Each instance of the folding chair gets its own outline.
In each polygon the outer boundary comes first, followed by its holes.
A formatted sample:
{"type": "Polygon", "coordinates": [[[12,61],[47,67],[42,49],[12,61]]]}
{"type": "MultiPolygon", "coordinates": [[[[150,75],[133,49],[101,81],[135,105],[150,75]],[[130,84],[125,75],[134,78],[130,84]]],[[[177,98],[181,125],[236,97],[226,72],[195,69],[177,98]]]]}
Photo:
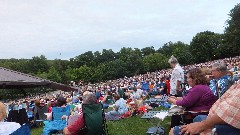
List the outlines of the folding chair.
{"type": "Polygon", "coordinates": [[[87,135],[103,135],[107,134],[106,127],[106,123],[105,116],[102,104],[100,103],[96,104],[83,104],[82,107],[83,115],[85,123],[85,127],[87,132],[87,135]]]}
{"type": "Polygon", "coordinates": [[[62,133],[62,130],[66,127],[67,123],[66,119],[62,120],[62,116],[64,115],[69,116],[70,114],[70,105],[65,106],[67,107],[53,107],[52,110],[52,120],[50,121],[44,121],[44,124],[43,135],[56,134],[57,132],[62,133]]]}
{"type": "Polygon", "coordinates": [[[172,116],[171,121],[171,128],[175,126],[183,125],[192,123],[194,118],[199,115],[208,115],[208,111],[201,111],[197,112],[191,111],[185,111],[185,108],[179,106],[175,106],[175,104],[169,111],[169,116],[172,116]]]}
{"type": "Polygon", "coordinates": [[[180,113],[181,119],[180,123],[186,125],[184,124],[188,124],[193,123],[194,118],[199,115],[206,115],[207,116],[209,112],[207,111],[193,112],[195,111],[184,111],[181,115],[180,113]]]}
{"type": "Polygon", "coordinates": [[[48,117],[44,114],[49,112],[48,111],[47,105],[43,105],[45,106],[35,106],[34,111],[34,121],[33,125],[35,125],[37,127],[42,126],[44,121],[44,120],[48,117]]]}
{"type": "Polygon", "coordinates": [[[23,124],[21,127],[9,135],[31,135],[30,128],[28,124],[23,124]]]}
{"type": "Polygon", "coordinates": [[[52,120],[63,120],[61,119],[63,115],[69,116],[70,114],[70,105],[65,106],[67,107],[53,107],[52,110],[52,116],[53,116],[52,120]]]}
{"type": "Polygon", "coordinates": [[[21,125],[23,125],[25,123],[29,123],[28,118],[26,111],[26,110],[24,107],[23,109],[15,110],[11,110],[8,115],[7,120],[9,122],[16,122],[20,124],[21,125]]]}

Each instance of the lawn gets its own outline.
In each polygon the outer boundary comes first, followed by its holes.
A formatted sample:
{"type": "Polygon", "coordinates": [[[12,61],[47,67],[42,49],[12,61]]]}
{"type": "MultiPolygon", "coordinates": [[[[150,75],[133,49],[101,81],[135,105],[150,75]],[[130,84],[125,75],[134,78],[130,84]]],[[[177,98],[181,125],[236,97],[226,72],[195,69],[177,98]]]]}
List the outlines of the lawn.
{"type": "MultiPolygon", "coordinates": [[[[137,116],[133,116],[129,118],[122,119],[118,121],[108,121],[107,123],[107,127],[109,135],[146,135],[146,131],[149,130],[147,129],[153,126],[150,123],[150,122],[145,119],[141,119],[141,116],[139,115],[137,116]]],[[[170,118],[168,117],[163,121],[161,122],[161,126],[165,128],[165,134],[167,135],[170,129],[169,130],[170,125],[169,124],[170,118]]],[[[31,129],[31,134],[34,135],[41,135],[42,131],[43,128],[41,127],[37,128],[35,128],[31,129]]],[[[158,108],[153,109],[155,110],[161,110],[164,108],[160,107],[158,108]]],[[[155,125],[157,125],[157,122],[154,122],[155,125]]]]}

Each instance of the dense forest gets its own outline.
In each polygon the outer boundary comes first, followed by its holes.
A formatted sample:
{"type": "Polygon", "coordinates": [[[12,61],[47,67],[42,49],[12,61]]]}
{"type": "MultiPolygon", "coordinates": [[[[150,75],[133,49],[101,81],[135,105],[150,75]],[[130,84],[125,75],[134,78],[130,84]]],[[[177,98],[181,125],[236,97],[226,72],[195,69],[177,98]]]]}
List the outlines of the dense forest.
{"type": "Polygon", "coordinates": [[[33,59],[0,59],[0,66],[14,70],[30,74],[62,83],[67,84],[72,80],[77,82],[81,80],[85,82],[96,82],[119,78],[126,76],[131,76],[148,72],[169,68],[167,61],[172,54],[177,57],[181,65],[187,65],[195,63],[199,63],[223,58],[236,56],[240,54],[240,4],[237,4],[229,13],[229,18],[226,22],[225,29],[223,34],[216,33],[209,31],[199,32],[191,40],[190,44],[186,44],[180,41],[173,43],[171,41],[163,45],[159,45],[159,49],[152,46],[139,49],[140,48],[121,48],[120,52],[115,52],[110,49],[103,49],[101,52],[99,51],[94,52],[90,51],[86,52],[68,60],[62,60],[58,59],[52,60],[48,60],[44,55],[31,57],[33,59]]]}

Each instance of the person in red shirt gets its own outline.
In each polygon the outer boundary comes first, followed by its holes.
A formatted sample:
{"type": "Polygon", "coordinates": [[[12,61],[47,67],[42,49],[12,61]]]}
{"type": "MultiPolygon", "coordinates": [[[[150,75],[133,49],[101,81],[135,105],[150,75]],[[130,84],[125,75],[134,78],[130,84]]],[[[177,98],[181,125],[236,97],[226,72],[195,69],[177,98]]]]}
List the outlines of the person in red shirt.
{"type": "Polygon", "coordinates": [[[170,80],[171,79],[167,78],[165,84],[166,82],[167,91],[167,95],[170,95],[170,80]]]}

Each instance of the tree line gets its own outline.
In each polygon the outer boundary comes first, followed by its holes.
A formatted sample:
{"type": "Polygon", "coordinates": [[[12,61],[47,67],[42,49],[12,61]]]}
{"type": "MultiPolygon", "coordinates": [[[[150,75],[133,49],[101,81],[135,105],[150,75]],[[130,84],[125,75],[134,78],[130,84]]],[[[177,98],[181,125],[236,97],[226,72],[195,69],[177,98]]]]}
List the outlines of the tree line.
{"type": "Polygon", "coordinates": [[[68,60],[54,59],[56,60],[48,60],[44,55],[31,57],[33,59],[0,59],[0,66],[14,70],[30,74],[62,83],[67,84],[72,80],[77,82],[81,80],[85,82],[96,82],[120,78],[127,76],[131,76],[148,72],[169,68],[169,64],[167,62],[171,55],[174,55],[182,65],[187,65],[195,63],[199,63],[228,57],[232,57],[240,55],[240,4],[237,4],[229,13],[229,18],[226,22],[225,30],[223,34],[216,33],[209,31],[199,32],[194,36],[189,45],[180,41],[176,42],[169,42],[156,49],[152,46],[140,49],[138,48],[129,48],[123,47],[119,52],[115,52],[111,49],[103,49],[101,52],[99,51],[94,52],[90,51],[86,52],[68,60]]]}

